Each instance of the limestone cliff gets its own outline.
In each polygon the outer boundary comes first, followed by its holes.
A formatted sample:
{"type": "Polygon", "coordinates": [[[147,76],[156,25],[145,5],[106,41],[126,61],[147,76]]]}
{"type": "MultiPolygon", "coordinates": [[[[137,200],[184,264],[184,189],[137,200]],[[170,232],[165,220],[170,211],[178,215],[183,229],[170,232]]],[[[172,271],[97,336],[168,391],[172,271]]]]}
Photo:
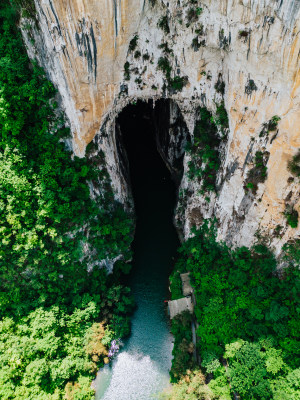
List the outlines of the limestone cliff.
{"type": "Polygon", "coordinates": [[[86,147],[92,140],[104,151],[117,198],[125,202],[129,195],[128,185],[122,169],[122,159],[115,126],[116,116],[127,104],[138,99],[142,100],[169,98],[178,105],[191,135],[192,135],[198,107],[202,105],[215,113],[217,104],[224,102],[229,118],[229,130],[226,141],[221,146],[222,164],[217,177],[217,194],[199,195],[199,183],[187,179],[189,155],[184,156],[185,173],[181,183],[181,192],[186,194],[178,206],[177,220],[181,221],[184,234],[188,236],[192,224],[199,224],[203,218],[217,216],[219,220],[218,237],[233,245],[251,245],[257,232],[266,235],[278,253],[285,242],[299,235],[300,230],[289,227],[283,214],[287,207],[300,208],[299,181],[292,179],[286,164],[300,148],[300,80],[299,63],[300,41],[300,0],[169,0],[35,0],[38,23],[23,30],[29,54],[39,60],[60,92],[63,107],[69,120],[73,136],[73,150],[79,155],[84,155],[86,147]],[[256,194],[246,189],[247,177],[255,163],[256,151],[266,154],[267,178],[258,183],[256,194]],[[281,119],[272,125],[272,117],[281,119]],[[160,59],[168,60],[164,66],[160,59]]]}

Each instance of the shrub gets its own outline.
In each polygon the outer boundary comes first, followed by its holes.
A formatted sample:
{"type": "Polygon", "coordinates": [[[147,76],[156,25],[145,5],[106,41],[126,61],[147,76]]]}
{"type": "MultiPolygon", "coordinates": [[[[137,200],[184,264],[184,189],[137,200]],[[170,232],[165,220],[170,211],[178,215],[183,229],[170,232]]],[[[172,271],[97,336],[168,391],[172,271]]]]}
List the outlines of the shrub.
{"type": "Polygon", "coordinates": [[[260,133],[259,136],[260,137],[266,136],[268,135],[270,131],[274,131],[277,129],[278,125],[278,123],[281,119],[279,116],[275,115],[268,122],[263,124],[263,128],[260,133]]]}
{"type": "Polygon", "coordinates": [[[129,44],[129,51],[132,52],[136,49],[138,40],[139,39],[138,35],[135,35],[131,40],[129,44]]]}
{"type": "Polygon", "coordinates": [[[165,75],[168,85],[168,89],[170,89],[174,92],[182,90],[183,86],[187,83],[187,79],[186,77],[176,76],[172,79],[171,76],[172,69],[168,58],[166,56],[164,57],[160,57],[158,61],[158,66],[156,67],[160,70],[162,70],[165,75]]]}
{"type": "Polygon", "coordinates": [[[229,129],[229,124],[228,115],[223,101],[216,107],[216,116],[215,120],[216,124],[222,128],[223,132],[227,129],[229,129]]]}
{"type": "Polygon", "coordinates": [[[169,60],[165,57],[160,57],[158,61],[158,69],[163,71],[163,72],[166,76],[167,80],[169,80],[171,75],[171,66],[169,60]]]}
{"type": "Polygon", "coordinates": [[[188,23],[196,22],[201,14],[202,12],[202,8],[198,7],[196,8],[189,8],[189,10],[187,12],[187,19],[188,23]]]}
{"type": "Polygon", "coordinates": [[[142,58],[144,59],[142,60],[146,60],[145,61],[150,59],[150,55],[148,54],[143,54],[142,58]]]}
{"type": "Polygon", "coordinates": [[[199,24],[199,26],[196,30],[195,28],[195,33],[199,36],[203,35],[204,31],[204,29],[203,24],[199,24]]]}
{"type": "Polygon", "coordinates": [[[251,96],[252,92],[257,90],[257,86],[255,84],[254,80],[250,79],[249,78],[247,85],[245,87],[245,93],[251,96]]]}
{"type": "Polygon", "coordinates": [[[279,116],[276,115],[272,117],[268,124],[268,130],[271,131],[275,131],[277,129],[278,123],[281,119],[279,116]]]}
{"type": "Polygon", "coordinates": [[[170,87],[175,91],[181,91],[185,84],[186,84],[187,80],[187,78],[186,77],[176,76],[175,77],[170,79],[169,82],[169,87],[170,87]]]}
{"type": "MultiPolygon", "coordinates": [[[[169,391],[162,393],[162,400],[203,400],[216,399],[220,397],[215,397],[213,392],[205,382],[205,376],[200,370],[196,369],[192,372],[190,371],[184,376],[181,379],[178,383],[172,385],[172,387],[169,391]]],[[[223,398],[222,398],[222,400],[227,400],[223,398]]]]}
{"type": "Polygon", "coordinates": [[[240,30],[239,33],[239,38],[247,39],[249,35],[249,31],[245,30],[240,30]]]}
{"type": "Polygon", "coordinates": [[[248,173],[245,183],[245,188],[250,189],[254,195],[255,194],[256,194],[258,187],[258,183],[262,183],[266,180],[267,176],[267,167],[266,165],[268,161],[269,157],[269,153],[265,152],[257,151],[255,154],[254,162],[254,166],[248,173]]]}
{"type": "Polygon", "coordinates": [[[222,94],[223,96],[225,92],[225,84],[222,78],[222,76],[223,75],[219,74],[218,80],[215,85],[214,87],[217,92],[222,94]]]}
{"type": "Polygon", "coordinates": [[[175,300],[183,297],[182,288],[182,282],[180,276],[180,274],[181,272],[177,270],[174,270],[170,277],[170,287],[172,298],[172,300],[175,300]]]}
{"type": "Polygon", "coordinates": [[[130,80],[130,64],[127,60],[124,65],[124,79],[126,80],[130,80]]]}
{"type": "Polygon", "coordinates": [[[14,5],[21,10],[22,17],[27,18],[29,18],[37,22],[36,14],[37,16],[37,14],[35,5],[34,0],[13,0],[12,3],[14,5]]]}
{"type": "Polygon", "coordinates": [[[168,18],[166,14],[165,16],[161,17],[159,21],[158,22],[158,27],[163,30],[166,34],[169,34],[170,32],[168,18]]]}
{"type": "Polygon", "coordinates": [[[192,43],[192,47],[194,51],[198,51],[200,48],[201,47],[205,46],[205,40],[200,40],[198,36],[197,35],[194,39],[193,37],[192,43]]]}
{"type": "Polygon", "coordinates": [[[287,208],[284,214],[286,218],[288,225],[289,225],[293,228],[297,228],[298,224],[299,215],[297,211],[296,210],[292,208],[292,209],[287,208]]]}
{"type": "Polygon", "coordinates": [[[298,151],[298,153],[293,157],[291,161],[288,162],[288,170],[294,175],[300,177],[300,151],[298,151]]]}
{"type": "Polygon", "coordinates": [[[158,48],[163,49],[163,52],[166,54],[171,54],[171,55],[173,54],[173,50],[169,48],[168,44],[167,42],[163,42],[165,43],[161,43],[159,46],[158,44],[158,48]]]}

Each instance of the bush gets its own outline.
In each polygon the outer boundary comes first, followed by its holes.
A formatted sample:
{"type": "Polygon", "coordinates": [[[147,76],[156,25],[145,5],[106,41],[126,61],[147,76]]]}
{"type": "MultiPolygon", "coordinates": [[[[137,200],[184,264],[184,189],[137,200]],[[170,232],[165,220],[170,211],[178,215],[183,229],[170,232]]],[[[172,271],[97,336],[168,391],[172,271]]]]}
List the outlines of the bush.
{"type": "Polygon", "coordinates": [[[130,64],[127,60],[127,62],[125,62],[124,67],[124,79],[126,80],[130,80],[130,64]]]}
{"type": "Polygon", "coordinates": [[[166,76],[167,80],[170,80],[171,70],[171,66],[169,60],[165,57],[160,57],[158,61],[158,69],[162,71],[166,76]]]}
{"type": "Polygon", "coordinates": [[[267,176],[267,166],[266,166],[269,158],[269,154],[270,153],[266,152],[257,151],[255,154],[254,162],[254,166],[248,173],[245,183],[245,189],[250,189],[254,195],[255,194],[256,194],[258,187],[258,183],[262,183],[266,180],[267,176]]]}
{"type": "Polygon", "coordinates": [[[129,43],[129,51],[132,52],[136,49],[138,40],[139,39],[138,35],[135,35],[131,40],[129,43]]]}
{"type": "Polygon", "coordinates": [[[23,17],[32,19],[36,21],[36,14],[37,14],[35,6],[34,0],[13,0],[12,3],[14,5],[19,9],[21,10],[22,16],[23,17]]]}
{"type": "Polygon", "coordinates": [[[294,175],[298,177],[300,177],[300,151],[298,151],[298,153],[293,157],[291,161],[288,162],[288,170],[294,175]]]}
{"type": "Polygon", "coordinates": [[[189,8],[189,10],[187,12],[187,19],[188,23],[192,23],[197,21],[202,12],[202,8],[198,7],[196,8],[189,8]]]}
{"type": "Polygon", "coordinates": [[[281,119],[279,116],[275,115],[268,122],[263,124],[263,128],[260,133],[259,136],[259,137],[268,136],[269,132],[274,131],[277,129],[278,125],[278,123],[281,119]]]}
{"type": "Polygon", "coordinates": [[[167,42],[163,42],[165,43],[161,43],[159,46],[158,44],[158,48],[162,49],[165,54],[168,54],[173,55],[173,50],[169,48],[169,47],[167,42]]]}
{"type": "Polygon", "coordinates": [[[246,30],[240,30],[238,34],[240,39],[241,38],[242,38],[246,40],[248,37],[250,32],[246,30]]]}
{"type": "Polygon", "coordinates": [[[250,97],[252,93],[252,92],[257,90],[257,87],[254,81],[255,80],[249,79],[246,86],[245,87],[245,93],[249,95],[250,97]]]}
{"type": "MultiPolygon", "coordinates": [[[[159,58],[157,68],[162,71],[164,73],[168,83],[168,88],[176,92],[182,90],[183,86],[187,83],[187,78],[185,77],[176,76],[173,78],[171,78],[171,74],[172,70],[169,60],[166,56],[159,58]]],[[[166,55],[166,49],[164,46],[164,51],[166,55]]]]}
{"type": "Polygon", "coordinates": [[[158,22],[158,27],[163,30],[166,34],[169,34],[170,32],[169,24],[167,15],[166,15],[162,17],[161,17],[159,21],[158,22]]]}
{"type": "Polygon", "coordinates": [[[214,86],[215,89],[217,93],[219,93],[223,95],[224,95],[225,91],[225,82],[224,82],[221,74],[220,73],[217,81],[215,85],[214,86]]]}
{"type": "Polygon", "coordinates": [[[172,300],[175,300],[183,297],[182,288],[182,283],[180,275],[182,273],[178,270],[174,270],[170,277],[170,287],[172,298],[172,300]]]}
{"type": "Polygon", "coordinates": [[[284,214],[286,218],[288,225],[289,225],[293,228],[297,228],[298,224],[299,215],[297,211],[296,210],[292,208],[292,209],[287,208],[284,214]]]}
{"type": "Polygon", "coordinates": [[[184,77],[179,76],[175,76],[175,77],[170,79],[169,84],[170,87],[175,91],[181,91],[182,89],[186,83],[186,78],[184,77]]]}
{"type": "Polygon", "coordinates": [[[143,54],[142,58],[143,58],[144,61],[146,61],[150,59],[150,55],[148,54],[143,54]]]}

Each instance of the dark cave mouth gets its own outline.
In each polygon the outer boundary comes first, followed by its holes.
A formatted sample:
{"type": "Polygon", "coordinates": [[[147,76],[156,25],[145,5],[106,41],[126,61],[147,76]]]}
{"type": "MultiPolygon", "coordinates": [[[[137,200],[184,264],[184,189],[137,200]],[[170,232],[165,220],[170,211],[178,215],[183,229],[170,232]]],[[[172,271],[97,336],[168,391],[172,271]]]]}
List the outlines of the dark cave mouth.
{"type": "Polygon", "coordinates": [[[150,169],[159,164],[158,158],[158,154],[169,171],[172,179],[178,188],[181,181],[183,173],[183,161],[186,144],[190,137],[187,127],[177,104],[172,99],[160,99],[156,101],[150,100],[147,102],[139,100],[134,104],[129,104],[121,111],[116,120],[116,136],[117,150],[119,155],[121,171],[127,182],[130,186],[134,186],[136,181],[142,173],[146,174],[147,165],[150,169]]]}
{"type": "MultiPolygon", "coordinates": [[[[169,99],[162,99],[155,102],[151,100],[147,102],[139,101],[135,104],[127,105],[118,116],[116,122],[116,139],[121,171],[131,191],[134,202],[134,208],[136,220],[136,227],[134,239],[132,246],[134,261],[139,251],[139,244],[146,229],[154,236],[160,237],[158,232],[170,232],[164,236],[170,235],[177,244],[173,249],[171,259],[175,257],[180,244],[178,238],[181,234],[174,222],[175,210],[178,199],[178,190],[183,174],[183,161],[186,145],[190,138],[187,127],[184,121],[179,108],[176,103],[169,99]]],[[[164,250],[160,248],[160,243],[153,244],[164,260],[164,250]]],[[[170,246],[167,239],[161,236],[160,241],[166,243],[166,247],[170,246]]],[[[165,265],[169,265],[168,276],[172,270],[169,260],[165,265]]]]}

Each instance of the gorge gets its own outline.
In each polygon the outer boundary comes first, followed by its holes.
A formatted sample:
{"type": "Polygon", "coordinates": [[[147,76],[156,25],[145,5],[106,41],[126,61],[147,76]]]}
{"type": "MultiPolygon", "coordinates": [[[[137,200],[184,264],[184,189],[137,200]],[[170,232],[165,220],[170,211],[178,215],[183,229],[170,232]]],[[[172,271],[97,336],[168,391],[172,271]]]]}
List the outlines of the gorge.
{"type": "Polygon", "coordinates": [[[167,168],[157,150],[154,132],[153,105],[139,102],[135,105],[127,106],[118,117],[118,125],[121,133],[128,158],[130,170],[130,180],[135,202],[136,224],[135,238],[133,244],[133,268],[128,284],[132,289],[137,305],[137,309],[132,317],[131,337],[125,341],[125,345],[110,367],[105,367],[104,371],[100,371],[97,382],[96,399],[112,400],[117,398],[136,399],[149,399],[158,396],[159,392],[168,387],[172,352],[172,338],[167,320],[165,300],[169,298],[168,289],[168,278],[172,269],[178,246],[178,240],[173,223],[173,211],[175,207],[175,185],[167,168]]]}
{"type": "Polygon", "coordinates": [[[0,335],[0,397],[6,400],[147,400],[154,399],[175,400],[298,400],[300,391],[299,317],[300,265],[299,185],[300,171],[300,38],[300,2],[296,0],[4,0],[0,6],[0,335]],[[181,273],[189,274],[193,289],[194,313],[184,312],[168,322],[165,300],[182,298],[181,273]],[[192,341],[191,321],[196,328],[197,346],[192,341]],[[117,355],[114,345],[121,340],[124,344],[117,355]]]}

